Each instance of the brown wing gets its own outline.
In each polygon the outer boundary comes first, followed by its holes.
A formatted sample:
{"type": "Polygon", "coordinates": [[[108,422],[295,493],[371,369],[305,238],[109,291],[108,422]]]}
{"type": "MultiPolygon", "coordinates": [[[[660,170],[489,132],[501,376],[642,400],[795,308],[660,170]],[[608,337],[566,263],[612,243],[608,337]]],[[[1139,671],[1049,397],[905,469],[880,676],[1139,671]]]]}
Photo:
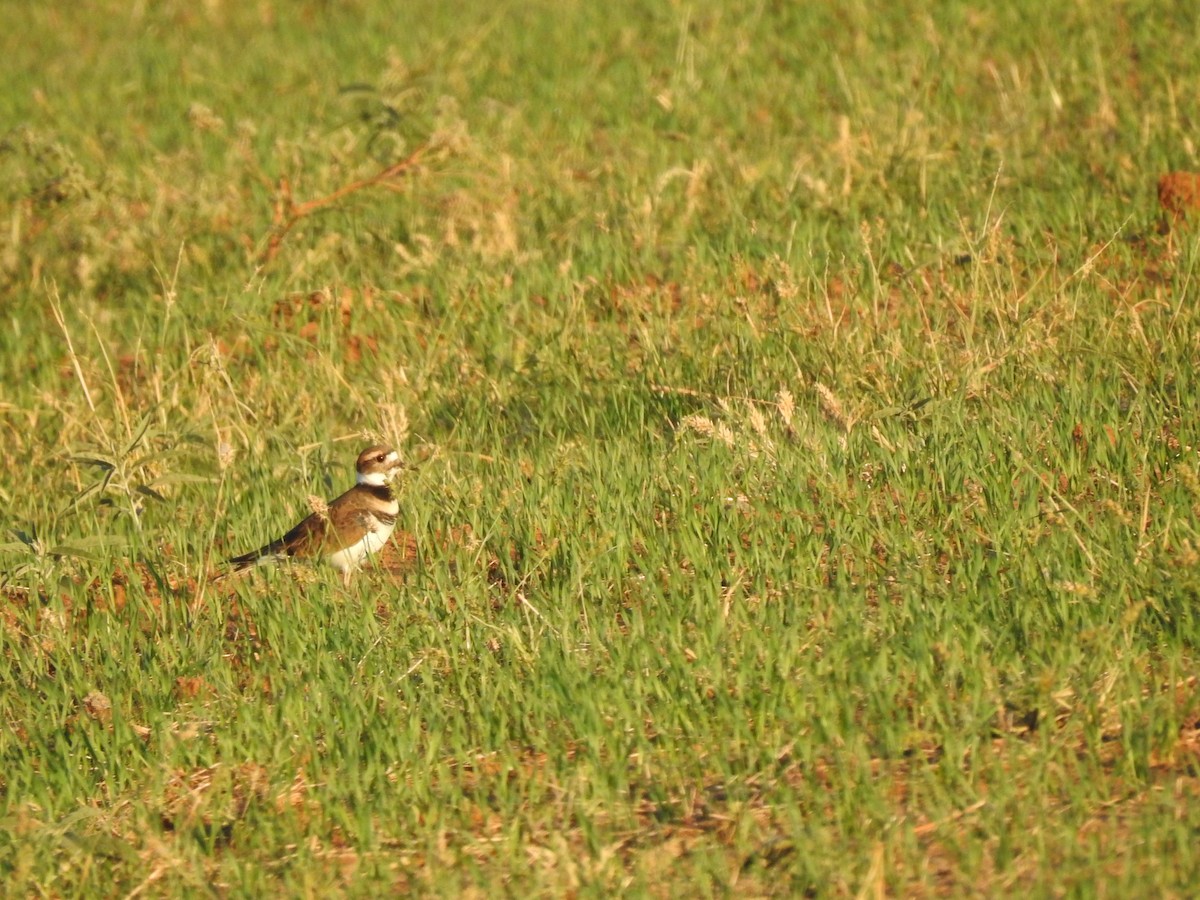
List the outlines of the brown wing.
{"type": "Polygon", "coordinates": [[[319,555],[332,536],[332,531],[328,517],[313,513],[287,532],[282,538],[268,546],[273,548],[274,554],[305,558],[319,555]]]}
{"type": "MultiPolygon", "coordinates": [[[[257,551],[230,559],[229,563],[236,570],[244,569],[266,561],[293,557],[308,558],[339,551],[362,540],[363,534],[375,528],[373,516],[394,521],[394,516],[386,510],[354,509],[354,504],[347,501],[356,492],[352,489],[330,503],[326,513],[313,513],[290,530],[281,538],[262,547],[257,551]]],[[[389,488],[369,488],[367,493],[385,507],[392,496],[389,488]]]]}
{"type": "Polygon", "coordinates": [[[324,546],[328,536],[329,527],[328,519],[317,514],[313,513],[287,532],[283,537],[268,544],[255,551],[232,558],[228,562],[237,570],[247,568],[267,560],[297,557],[305,558],[318,555],[324,546]]]}

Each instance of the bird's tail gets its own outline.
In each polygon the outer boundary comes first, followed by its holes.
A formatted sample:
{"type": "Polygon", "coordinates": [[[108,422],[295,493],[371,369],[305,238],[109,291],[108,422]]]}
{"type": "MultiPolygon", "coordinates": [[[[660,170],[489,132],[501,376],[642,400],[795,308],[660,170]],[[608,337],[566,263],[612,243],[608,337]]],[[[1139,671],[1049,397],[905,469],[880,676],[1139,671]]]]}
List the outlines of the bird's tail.
{"type": "Polygon", "coordinates": [[[210,579],[210,583],[215,583],[257,566],[273,562],[283,557],[284,545],[282,541],[275,541],[255,551],[231,558],[225,561],[229,568],[210,579]]]}

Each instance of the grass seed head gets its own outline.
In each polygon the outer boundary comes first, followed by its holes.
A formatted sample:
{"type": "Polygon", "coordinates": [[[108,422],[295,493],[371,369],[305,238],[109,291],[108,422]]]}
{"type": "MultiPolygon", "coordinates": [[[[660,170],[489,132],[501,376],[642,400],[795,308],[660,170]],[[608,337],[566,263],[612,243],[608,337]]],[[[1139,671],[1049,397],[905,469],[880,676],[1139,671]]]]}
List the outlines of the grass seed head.
{"type": "Polygon", "coordinates": [[[317,495],[308,495],[307,501],[310,508],[321,520],[328,520],[328,504],[324,499],[317,495]]]}

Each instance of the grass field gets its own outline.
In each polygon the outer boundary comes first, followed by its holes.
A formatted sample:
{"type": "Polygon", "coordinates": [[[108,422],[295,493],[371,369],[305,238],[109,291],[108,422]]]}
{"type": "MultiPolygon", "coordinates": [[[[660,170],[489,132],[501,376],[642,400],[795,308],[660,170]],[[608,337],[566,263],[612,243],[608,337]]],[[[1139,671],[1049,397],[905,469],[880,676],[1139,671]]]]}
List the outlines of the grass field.
{"type": "Polygon", "coordinates": [[[1200,447],[1195,232],[1163,227],[1153,188],[1161,172],[1197,169],[1200,16],[1191,4],[897,3],[613,3],[105,2],[6,5],[0,100],[0,873],[11,896],[362,896],[384,892],[460,896],[1189,896],[1200,877],[1200,447]],[[380,438],[418,464],[402,483],[400,531],[380,563],[345,588],[330,569],[285,566],[210,585],[222,558],[251,549],[350,484],[357,450],[380,438]]]}

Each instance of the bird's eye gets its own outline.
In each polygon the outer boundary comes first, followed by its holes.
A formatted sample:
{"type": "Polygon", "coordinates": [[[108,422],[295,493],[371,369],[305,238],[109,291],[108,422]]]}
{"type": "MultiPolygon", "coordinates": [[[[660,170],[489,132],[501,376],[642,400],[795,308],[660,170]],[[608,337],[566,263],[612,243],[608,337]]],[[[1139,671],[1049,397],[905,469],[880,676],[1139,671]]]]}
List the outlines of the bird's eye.
{"type": "Polygon", "coordinates": [[[384,454],[379,454],[376,458],[376,462],[381,462],[385,461],[386,457],[384,454]]]}

